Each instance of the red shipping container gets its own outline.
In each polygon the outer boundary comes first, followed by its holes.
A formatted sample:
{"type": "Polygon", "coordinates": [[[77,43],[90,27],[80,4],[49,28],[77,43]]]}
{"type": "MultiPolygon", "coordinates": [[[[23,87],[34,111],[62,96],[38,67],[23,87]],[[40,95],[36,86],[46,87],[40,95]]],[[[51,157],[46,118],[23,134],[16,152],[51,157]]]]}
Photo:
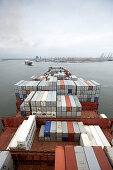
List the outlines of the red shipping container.
{"type": "Polygon", "coordinates": [[[74,140],[74,131],[72,122],[67,122],[68,130],[68,140],[69,142],[73,142],[74,140]]]}
{"type": "Polygon", "coordinates": [[[65,158],[64,147],[62,146],[56,146],[55,153],[55,170],[65,170],[66,169],[65,166],[65,158]]]}
{"type": "Polygon", "coordinates": [[[112,170],[112,168],[104,152],[100,146],[99,146],[94,147],[93,145],[93,149],[95,153],[97,159],[101,169],[104,170],[112,170]]]}
{"type": "Polygon", "coordinates": [[[68,112],[72,112],[72,107],[69,96],[67,95],[65,96],[66,104],[66,111],[68,112]]]}
{"type": "Polygon", "coordinates": [[[30,90],[26,90],[26,94],[30,94],[30,90]]]}
{"type": "Polygon", "coordinates": [[[65,154],[66,166],[66,170],[77,170],[78,169],[77,166],[76,158],[75,157],[74,146],[65,146],[65,154]]]}
{"type": "Polygon", "coordinates": [[[62,80],[60,80],[60,89],[63,90],[64,90],[64,81],[62,80]]]}

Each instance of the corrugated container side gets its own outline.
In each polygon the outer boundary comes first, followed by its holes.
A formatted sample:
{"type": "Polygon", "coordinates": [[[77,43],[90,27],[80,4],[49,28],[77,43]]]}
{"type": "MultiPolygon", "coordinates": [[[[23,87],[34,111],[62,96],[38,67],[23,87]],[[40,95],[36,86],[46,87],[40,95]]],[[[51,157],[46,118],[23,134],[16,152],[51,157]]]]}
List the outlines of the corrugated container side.
{"type": "Polygon", "coordinates": [[[63,120],[62,125],[62,141],[68,141],[68,131],[67,122],[64,122],[63,120]]]}
{"type": "Polygon", "coordinates": [[[68,130],[68,141],[73,142],[74,140],[74,131],[72,122],[67,122],[68,130]]]}
{"type": "Polygon", "coordinates": [[[66,166],[66,170],[77,170],[78,168],[77,169],[77,164],[74,151],[74,147],[72,146],[65,146],[65,158],[66,166]]]}
{"type": "Polygon", "coordinates": [[[65,158],[64,147],[62,146],[56,146],[55,151],[55,170],[66,170],[65,163],[65,158]]]}
{"type": "Polygon", "coordinates": [[[104,146],[111,146],[108,140],[107,139],[99,126],[94,126],[96,130],[96,131],[98,134],[104,146]]]}
{"type": "Polygon", "coordinates": [[[99,165],[98,161],[96,157],[92,147],[84,147],[84,150],[86,157],[88,163],[89,169],[94,170],[99,169],[97,170],[101,170],[101,169],[99,165]]]}
{"type": "Polygon", "coordinates": [[[40,129],[39,135],[39,139],[40,141],[44,141],[44,135],[45,125],[42,125],[40,129]]]}
{"type": "Polygon", "coordinates": [[[100,147],[104,148],[104,146],[99,136],[98,135],[98,134],[95,129],[93,125],[91,125],[89,126],[93,136],[97,144],[97,146],[102,146],[100,147]]]}
{"type": "Polygon", "coordinates": [[[83,147],[81,146],[75,146],[74,148],[77,165],[77,168],[83,170],[81,169],[88,170],[89,170],[88,164],[86,158],[83,147]]]}
{"type": "Polygon", "coordinates": [[[97,146],[99,147],[94,147],[93,145],[93,149],[95,153],[97,159],[101,169],[104,170],[108,170],[106,169],[111,170],[112,170],[111,166],[104,152],[101,147],[97,146]]]}
{"type": "Polygon", "coordinates": [[[77,142],[79,141],[80,137],[80,132],[79,127],[77,123],[78,122],[71,122],[73,123],[74,133],[74,141],[77,142]]]}

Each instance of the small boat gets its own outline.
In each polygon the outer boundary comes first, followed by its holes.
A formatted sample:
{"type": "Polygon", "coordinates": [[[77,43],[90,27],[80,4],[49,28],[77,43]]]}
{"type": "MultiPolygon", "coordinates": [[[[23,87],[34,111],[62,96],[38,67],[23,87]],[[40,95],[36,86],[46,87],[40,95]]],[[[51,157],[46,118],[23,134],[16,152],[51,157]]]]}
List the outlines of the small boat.
{"type": "Polygon", "coordinates": [[[29,60],[25,60],[25,64],[31,66],[32,65],[32,61],[29,60]]]}

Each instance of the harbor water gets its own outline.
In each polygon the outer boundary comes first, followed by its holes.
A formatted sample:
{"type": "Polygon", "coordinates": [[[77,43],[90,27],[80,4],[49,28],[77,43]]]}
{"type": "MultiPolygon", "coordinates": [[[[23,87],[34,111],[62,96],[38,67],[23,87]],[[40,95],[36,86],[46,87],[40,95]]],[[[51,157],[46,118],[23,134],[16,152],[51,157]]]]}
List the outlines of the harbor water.
{"type": "MultiPolygon", "coordinates": [[[[99,113],[103,113],[107,115],[107,117],[113,117],[113,61],[102,62],[82,63],[67,63],[37,62],[33,62],[33,66],[28,66],[24,64],[24,60],[11,60],[9,61],[0,61],[0,117],[4,117],[13,116],[16,114],[16,102],[14,88],[14,84],[18,82],[20,80],[30,80],[31,75],[35,75],[39,76],[43,74],[47,71],[49,66],[62,66],[68,70],[73,74],[74,74],[78,77],[84,78],[86,80],[94,80],[101,84],[102,85],[101,94],[99,100],[99,113]]],[[[1,131],[1,122],[0,124],[0,133],[1,131]]]]}

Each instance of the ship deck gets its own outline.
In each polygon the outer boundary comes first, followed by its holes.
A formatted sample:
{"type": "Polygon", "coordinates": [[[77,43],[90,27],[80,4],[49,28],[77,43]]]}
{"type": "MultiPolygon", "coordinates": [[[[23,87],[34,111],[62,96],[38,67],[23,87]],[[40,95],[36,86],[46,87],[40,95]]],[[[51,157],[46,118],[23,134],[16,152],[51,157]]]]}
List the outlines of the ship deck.
{"type": "MultiPolygon", "coordinates": [[[[59,145],[59,146],[62,145],[60,146],[71,145],[80,145],[79,142],[55,142],[39,141],[38,138],[40,128],[37,128],[37,129],[33,142],[31,149],[31,151],[40,151],[38,152],[47,151],[54,151],[56,146],[59,145]]],[[[7,147],[12,138],[15,133],[17,129],[18,128],[7,128],[4,133],[3,132],[0,136],[0,148],[1,152],[2,150],[6,150],[7,147]]],[[[110,143],[111,143],[111,141],[113,137],[111,133],[110,134],[109,129],[102,129],[103,132],[110,143]]]]}

